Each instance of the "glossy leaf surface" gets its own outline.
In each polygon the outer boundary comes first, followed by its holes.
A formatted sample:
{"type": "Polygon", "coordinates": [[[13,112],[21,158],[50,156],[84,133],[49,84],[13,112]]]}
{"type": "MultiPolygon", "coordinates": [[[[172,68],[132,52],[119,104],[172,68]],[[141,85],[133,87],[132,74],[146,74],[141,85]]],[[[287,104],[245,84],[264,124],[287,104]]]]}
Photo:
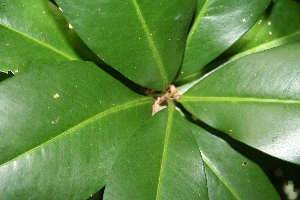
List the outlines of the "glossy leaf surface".
{"type": "MultiPolygon", "coordinates": [[[[295,1],[277,0],[271,2],[267,9],[252,28],[228,49],[211,63],[203,68],[180,80],[182,82],[179,84],[184,84],[201,79],[202,79],[204,74],[205,74],[212,69],[247,55],[255,53],[278,46],[291,43],[300,42],[300,18],[295,16],[300,16],[300,4],[295,1]]],[[[192,87],[189,86],[185,88],[192,87]]]]}
{"type": "MultiPolygon", "coordinates": [[[[63,16],[60,10],[49,1],[43,0],[6,0],[1,1],[0,10],[0,36],[2,42],[0,46],[0,71],[6,72],[11,71],[14,73],[23,72],[35,66],[37,66],[58,61],[75,60],[81,60],[82,56],[90,54],[91,52],[75,33],[75,32],[68,27],[68,23],[63,16]]],[[[87,57],[93,58],[93,54],[87,57]]]]}
{"type": "Polygon", "coordinates": [[[192,0],[183,1],[177,0],[170,1],[168,0],[145,0],[141,1],[135,0],[131,1],[127,0],[96,1],[76,0],[71,1],[67,0],[57,0],[57,2],[76,31],[87,45],[102,59],[111,66],[116,69],[131,80],[145,87],[161,91],[165,89],[171,82],[179,70],[182,60],[188,28],[194,12],[196,1],[192,0]]]}
{"type": "Polygon", "coordinates": [[[250,55],[234,61],[213,72],[181,96],[181,102],[186,109],[201,120],[210,125],[249,145],[274,156],[295,163],[300,163],[299,133],[300,127],[300,89],[299,85],[300,81],[300,76],[299,71],[300,65],[299,54],[300,43],[285,45],[262,52],[250,55]]]}
{"type": "Polygon", "coordinates": [[[296,17],[300,15],[300,3],[293,1],[279,0],[275,0],[277,1],[272,1],[269,7],[266,11],[260,18],[254,26],[229,49],[221,57],[227,57],[232,56],[231,60],[253,53],[268,49],[285,44],[299,42],[300,40],[300,19],[296,17]]]}
{"type": "Polygon", "coordinates": [[[176,109],[172,105],[169,109],[165,109],[157,113],[132,135],[122,152],[116,160],[112,169],[105,191],[104,199],[198,199],[208,199],[206,183],[201,155],[196,142],[184,119],[176,109]]]}
{"type": "Polygon", "coordinates": [[[0,178],[0,199],[86,199],[104,186],[107,174],[118,150],[132,133],[151,116],[151,101],[149,97],[142,96],[132,91],[122,83],[112,77],[92,63],[79,61],[70,61],[50,65],[34,69],[1,82],[0,87],[0,178]]]}
{"type": "Polygon", "coordinates": [[[185,53],[179,80],[202,68],[222,53],[236,41],[247,31],[252,27],[267,7],[271,0],[260,0],[250,1],[246,3],[243,1],[225,0],[198,0],[196,12],[193,23],[189,32],[187,40],[185,53]]]}
{"type": "Polygon", "coordinates": [[[275,200],[280,198],[274,187],[260,167],[252,161],[235,150],[224,140],[208,132],[196,125],[188,121],[188,125],[197,141],[203,160],[205,168],[205,172],[207,180],[207,184],[209,199],[226,199],[230,200],[231,199],[237,200],[242,199],[252,199],[261,200],[270,199],[275,200]]]}

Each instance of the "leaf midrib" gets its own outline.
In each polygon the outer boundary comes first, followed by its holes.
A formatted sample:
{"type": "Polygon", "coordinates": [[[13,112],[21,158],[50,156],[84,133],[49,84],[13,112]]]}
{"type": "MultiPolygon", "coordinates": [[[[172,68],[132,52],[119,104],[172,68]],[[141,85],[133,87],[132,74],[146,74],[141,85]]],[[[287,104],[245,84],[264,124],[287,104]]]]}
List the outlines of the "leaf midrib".
{"type": "Polygon", "coordinates": [[[300,102],[300,100],[281,99],[270,99],[256,98],[252,98],[234,97],[196,97],[186,96],[182,96],[182,99],[181,97],[180,102],[196,101],[205,102],[209,101],[214,102],[248,102],[267,103],[282,103],[299,104],[300,102]]]}
{"type": "Polygon", "coordinates": [[[242,52],[239,53],[229,58],[227,62],[225,63],[228,63],[238,59],[245,56],[255,53],[261,52],[261,51],[270,49],[276,47],[281,46],[288,43],[284,42],[288,39],[294,37],[300,36],[300,31],[297,31],[292,34],[281,37],[265,43],[259,45],[251,48],[242,52]]]}
{"type": "Polygon", "coordinates": [[[151,35],[148,27],[142,13],[140,8],[136,1],[137,0],[132,0],[132,2],[135,8],[140,21],[143,29],[145,33],[149,43],[150,48],[156,61],[163,83],[163,85],[164,89],[167,85],[167,78],[162,59],[158,50],[156,47],[154,40],[151,35]]]}
{"type": "Polygon", "coordinates": [[[46,43],[31,36],[14,28],[10,27],[5,24],[1,22],[0,21],[0,25],[2,25],[10,30],[19,34],[37,43],[42,46],[43,46],[48,49],[49,49],[54,52],[70,60],[77,60],[78,58],[71,56],[52,46],[46,43]]]}
{"type": "Polygon", "coordinates": [[[223,184],[230,192],[237,200],[239,200],[242,198],[239,198],[237,194],[232,190],[231,189],[227,183],[213,166],[206,157],[202,155],[202,158],[205,163],[210,169],[218,178],[223,184]]]}
{"type": "Polygon", "coordinates": [[[133,101],[117,106],[111,108],[95,115],[72,127],[58,135],[35,147],[12,159],[0,165],[0,168],[20,158],[21,157],[25,156],[30,153],[47,145],[69,134],[74,131],[83,127],[86,125],[91,123],[103,117],[121,110],[129,108],[134,106],[139,105],[146,103],[149,103],[149,97],[145,97],[145,98],[133,101]]]}
{"type": "Polygon", "coordinates": [[[175,108],[171,105],[170,104],[168,111],[168,119],[166,123],[166,132],[164,140],[163,152],[161,162],[159,173],[158,182],[157,188],[156,199],[160,199],[159,198],[161,191],[162,178],[165,166],[165,162],[166,158],[168,143],[169,143],[169,139],[171,131],[171,127],[173,116],[174,110],[175,108]]]}
{"type": "Polygon", "coordinates": [[[190,30],[186,42],[186,46],[188,46],[188,45],[191,40],[192,36],[193,36],[196,29],[200,23],[203,18],[204,15],[207,7],[211,0],[207,0],[203,6],[200,12],[199,11],[199,15],[196,18],[194,23],[193,24],[193,25],[190,30]]]}

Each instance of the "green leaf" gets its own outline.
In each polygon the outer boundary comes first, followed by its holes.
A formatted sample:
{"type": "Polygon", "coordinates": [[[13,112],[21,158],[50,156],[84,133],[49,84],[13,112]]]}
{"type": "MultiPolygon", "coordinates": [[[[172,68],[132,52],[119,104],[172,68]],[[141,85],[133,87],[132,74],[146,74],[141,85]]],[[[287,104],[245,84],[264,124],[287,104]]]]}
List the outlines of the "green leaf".
{"type": "Polygon", "coordinates": [[[113,78],[94,64],[81,61],[69,61],[49,65],[31,70],[6,80],[0,83],[0,175],[1,179],[0,190],[0,199],[86,199],[104,186],[108,172],[117,153],[133,132],[151,116],[151,99],[136,93],[131,90],[122,83],[113,78]]]}
{"type": "MultiPolygon", "coordinates": [[[[1,1],[0,10],[0,36],[2,42],[0,48],[0,71],[6,72],[11,71],[14,73],[23,72],[33,67],[57,61],[76,60],[80,60],[87,57],[87,55],[91,52],[75,33],[75,32],[68,27],[68,23],[63,16],[62,12],[54,5],[50,2],[46,0],[29,0],[20,2],[19,0],[6,0],[1,1]]],[[[88,59],[96,60],[90,55],[88,59]]]]}
{"type": "Polygon", "coordinates": [[[295,43],[278,47],[258,53],[247,56],[234,61],[213,72],[206,77],[181,96],[181,102],[185,108],[198,118],[211,126],[216,128],[228,134],[232,137],[262,151],[279,158],[295,163],[300,164],[299,132],[300,118],[299,114],[300,110],[300,74],[299,70],[300,64],[299,55],[300,43],[295,43]]]}
{"type": "Polygon", "coordinates": [[[187,32],[195,8],[196,0],[191,0],[184,1],[176,0],[152,0],[136,1],[123,0],[97,1],[75,0],[71,1],[67,0],[57,0],[57,2],[76,31],[87,45],[104,61],[131,80],[145,87],[161,91],[167,88],[179,70],[182,60],[187,32]]]}
{"type": "Polygon", "coordinates": [[[231,56],[230,60],[236,59],[243,56],[268,49],[285,44],[299,42],[300,40],[300,20],[295,20],[295,16],[300,16],[300,5],[297,1],[275,0],[277,1],[272,1],[269,7],[266,11],[260,18],[256,24],[242,37],[230,48],[221,56],[227,58],[231,56]]]}
{"type": "Polygon", "coordinates": [[[219,66],[237,59],[247,55],[268,49],[278,46],[291,43],[300,42],[300,20],[295,20],[300,14],[300,4],[294,1],[288,0],[277,0],[275,1],[271,1],[271,3],[267,9],[254,26],[244,35],[227,50],[208,65],[192,74],[183,78],[179,82],[175,83],[181,85],[200,78],[209,71],[219,66]]]}
{"type": "Polygon", "coordinates": [[[213,135],[196,125],[190,122],[188,122],[189,127],[192,131],[199,145],[201,152],[205,168],[205,172],[207,180],[207,184],[209,199],[226,199],[228,200],[233,199],[237,200],[244,199],[249,199],[263,200],[270,199],[275,200],[280,198],[274,187],[265,174],[258,165],[235,150],[226,142],[220,138],[213,135]]]}
{"type": "Polygon", "coordinates": [[[208,199],[207,194],[206,181],[201,156],[195,140],[185,121],[178,111],[176,111],[174,106],[169,106],[169,109],[165,109],[157,113],[151,118],[140,128],[132,136],[116,160],[114,164],[105,189],[104,199],[198,199],[208,199]]]}
{"type": "Polygon", "coordinates": [[[244,1],[204,0],[198,0],[194,20],[188,35],[182,68],[178,80],[179,80],[197,71],[206,65],[222,53],[236,41],[247,31],[252,27],[267,7],[271,0],[262,0],[250,1],[246,3],[244,1]]]}

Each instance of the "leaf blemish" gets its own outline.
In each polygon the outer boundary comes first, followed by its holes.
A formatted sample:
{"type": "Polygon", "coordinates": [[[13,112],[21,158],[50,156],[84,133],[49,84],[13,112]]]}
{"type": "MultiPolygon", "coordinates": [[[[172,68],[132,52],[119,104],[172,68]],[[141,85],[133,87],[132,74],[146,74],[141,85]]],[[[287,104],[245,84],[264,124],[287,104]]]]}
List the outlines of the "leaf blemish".
{"type": "Polygon", "coordinates": [[[173,19],[178,20],[181,16],[182,14],[179,14],[173,19]]]}
{"type": "Polygon", "coordinates": [[[59,98],[59,94],[56,93],[53,97],[55,98],[59,98]]]}
{"type": "Polygon", "coordinates": [[[59,117],[50,123],[55,124],[59,121],[60,117],[59,117]]]}

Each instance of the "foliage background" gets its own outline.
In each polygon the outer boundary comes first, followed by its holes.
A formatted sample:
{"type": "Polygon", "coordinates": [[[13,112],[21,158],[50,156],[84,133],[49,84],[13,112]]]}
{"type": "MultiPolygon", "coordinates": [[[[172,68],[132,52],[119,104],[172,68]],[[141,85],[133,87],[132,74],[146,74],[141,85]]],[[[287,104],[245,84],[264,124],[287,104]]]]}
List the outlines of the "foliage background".
{"type": "MultiPolygon", "coordinates": [[[[300,178],[300,171],[299,166],[271,157],[256,150],[250,147],[245,148],[245,145],[222,134],[216,130],[202,124],[200,125],[203,126],[211,132],[227,141],[231,145],[240,152],[242,152],[245,156],[261,166],[266,173],[274,184],[281,195],[282,195],[283,199],[285,195],[282,192],[282,185],[288,180],[293,180],[296,188],[300,188],[299,182],[300,178]],[[275,176],[274,173],[278,175],[279,171],[280,168],[283,172],[283,176],[275,176]]],[[[235,55],[235,52],[244,51],[248,50],[246,49],[251,47],[251,40],[248,46],[241,47],[246,41],[259,31],[256,30],[258,25],[251,30],[234,45],[224,53],[215,60],[217,61],[235,55]],[[241,48],[245,48],[244,50],[241,48]]],[[[1,81],[12,76],[12,73],[6,74],[1,72],[1,77],[0,75],[1,81]]],[[[263,17],[261,18],[267,18],[271,16],[269,12],[272,6],[272,4],[263,17]]],[[[89,60],[94,60],[98,62],[102,62],[96,57],[93,57],[89,60]]],[[[100,191],[97,198],[97,195],[90,199],[100,198],[101,193],[100,191]]],[[[197,74],[196,72],[195,76],[199,76],[202,72],[201,71],[197,74]]],[[[288,22],[287,25],[291,25],[288,22]]],[[[291,30],[290,28],[286,30],[291,30]]],[[[73,37],[76,39],[76,36],[73,37]]],[[[202,64],[204,65],[208,63],[202,64]]]]}

